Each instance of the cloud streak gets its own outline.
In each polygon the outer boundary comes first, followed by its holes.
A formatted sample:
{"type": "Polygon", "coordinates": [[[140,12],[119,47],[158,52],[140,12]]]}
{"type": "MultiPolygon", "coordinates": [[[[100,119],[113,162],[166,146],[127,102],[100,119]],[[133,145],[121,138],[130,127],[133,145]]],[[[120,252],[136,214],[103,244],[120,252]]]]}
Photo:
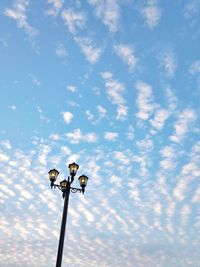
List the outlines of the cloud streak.
{"type": "Polygon", "coordinates": [[[26,12],[29,4],[29,1],[25,0],[15,0],[15,1],[12,8],[7,8],[4,12],[4,13],[7,17],[11,18],[16,21],[17,25],[18,28],[22,28],[28,35],[31,38],[35,37],[38,33],[38,31],[32,26],[28,23],[28,20],[26,12]]]}

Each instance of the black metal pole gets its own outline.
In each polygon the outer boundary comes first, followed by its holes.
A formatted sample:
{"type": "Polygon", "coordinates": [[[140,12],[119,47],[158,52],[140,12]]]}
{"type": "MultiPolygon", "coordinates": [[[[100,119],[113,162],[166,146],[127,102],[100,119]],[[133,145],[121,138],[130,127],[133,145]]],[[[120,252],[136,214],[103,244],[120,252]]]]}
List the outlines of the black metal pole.
{"type": "Polygon", "coordinates": [[[68,206],[70,190],[70,183],[68,182],[66,190],[63,193],[64,199],[64,203],[62,219],[60,234],[59,244],[58,248],[57,257],[56,267],[61,267],[62,261],[63,248],[64,244],[65,231],[67,218],[68,206]]]}

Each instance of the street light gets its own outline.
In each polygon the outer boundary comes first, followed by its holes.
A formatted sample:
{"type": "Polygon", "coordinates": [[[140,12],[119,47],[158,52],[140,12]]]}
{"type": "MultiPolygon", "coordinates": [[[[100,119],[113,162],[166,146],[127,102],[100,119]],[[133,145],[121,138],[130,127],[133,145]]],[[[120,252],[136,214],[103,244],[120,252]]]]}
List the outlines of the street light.
{"type": "Polygon", "coordinates": [[[68,205],[70,192],[74,193],[78,192],[84,194],[86,185],[87,185],[88,177],[84,175],[82,175],[78,178],[81,188],[76,188],[71,186],[73,182],[78,169],[79,169],[79,165],[75,163],[73,163],[68,166],[70,173],[70,175],[67,180],[65,179],[58,184],[55,184],[55,180],[56,181],[59,174],[59,172],[55,169],[50,170],[49,172],[49,176],[50,184],[51,188],[56,188],[56,187],[62,191],[64,200],[64,204],[63,211],[61,227],[60,234],[58,250],[57,255],[56,267],[61,267],[63,250],[65,233],[66,223],[67,219],[68,205]]]}

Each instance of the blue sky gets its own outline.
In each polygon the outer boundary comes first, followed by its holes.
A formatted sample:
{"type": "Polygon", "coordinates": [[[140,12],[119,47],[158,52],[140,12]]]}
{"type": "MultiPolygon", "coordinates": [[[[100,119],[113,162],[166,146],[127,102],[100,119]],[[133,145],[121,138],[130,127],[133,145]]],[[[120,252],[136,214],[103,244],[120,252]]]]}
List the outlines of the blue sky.
{"type": "MultiPolygon", "coordinates": [[[[47,172],[54,167],[60,171],[59,182],[68,176],[68,163],[76,162],[81,166],[77,175],[86,174],[89,180],[85,195],[71,194],[63,261],[63,265],[74,267],[189,267],[200,267],[200,208],[200,122],[200,52],[199,48],[200,38],[200,2],[196,0],[185,1],[133,0],[70,0],[50,0],[42,1],[20,0],[2,0],[0,4],[0,125],[0,164],[1,168],[0,199],[1,210],[0,227],[0,265],[7,267],[50,267],[55,265],[63,202],[60,191],[50,189],[47,172]]],[[[73,186],[78,186],[77,179],[73,186]]]]}

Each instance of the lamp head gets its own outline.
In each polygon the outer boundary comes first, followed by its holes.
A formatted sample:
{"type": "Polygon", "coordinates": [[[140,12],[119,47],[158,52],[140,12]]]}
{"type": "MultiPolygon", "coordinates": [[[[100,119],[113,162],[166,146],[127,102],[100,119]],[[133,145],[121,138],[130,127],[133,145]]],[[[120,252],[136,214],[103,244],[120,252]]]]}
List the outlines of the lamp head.
{"type": "Polygon", "coordinates": [[[83,194],[85,192],[85,188],[87,184],[89,178],[87,176],[83,175],[81,175],[78,179],[81,187],[82,189],[83,194]]]}
{"type": "Polygon", "coordinates": [[[68,169],[69,167],[70,173],[71,176],[75,176],[77,172],[78,168],[79,170],[79,165],[74,162],[74,163],[69,164],[68,169]]]}
{"type": "Polygon", "coordinates": [[[48,172],[49,174],[49,179],[51,183],[51,187],[53,187],[54,182],[56,181],[57,177],[59,174],[59,172],[55,169],[53,169],[48,172]]]}
{"type": "Polygon", "coordinates": [[[66,190],[68,182],[66,181],[68,180],[64,180],[60,182],[61,192],[62,190],[62,192],[66,190]]]}

